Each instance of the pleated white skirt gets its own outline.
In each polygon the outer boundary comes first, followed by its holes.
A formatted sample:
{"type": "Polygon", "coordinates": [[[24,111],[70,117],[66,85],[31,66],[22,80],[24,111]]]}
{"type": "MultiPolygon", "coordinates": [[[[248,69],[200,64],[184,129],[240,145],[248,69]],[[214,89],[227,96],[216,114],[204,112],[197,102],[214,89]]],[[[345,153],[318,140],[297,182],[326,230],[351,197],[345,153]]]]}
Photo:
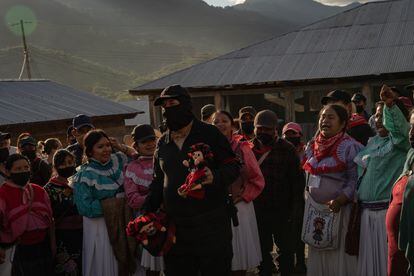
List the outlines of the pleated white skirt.
{"type": "Polygon", "coordinates": [[[345,239],[350,216],[351,208],[351,204],[347,204],[349,205],[344,206],[342,210],[343,214],[341,226],[339,228],[341,229],[340,238],[339,244],[337,249],[331,250],[321,250],[315,249],[309,246],[307,268],[307,276],[355,276],[357,269],[357,256],[351,256],[345,253],[345,239]]]}
{"type": "Polygon", "coordinates": [[[113,252],[112,247],[110,243],[106,225],[104,218],[91,218],[83,217],[83,257],[82,270],[84,276],[118,276],[118,264],[113,252]]]}
{"type": "Polygon", "coordinates": [[[262,259],[259,236],[258,231],[256,217],[253,203],[251,202],[247,203],[243,201],[236,204],[239,223],[237,227],[232,226],[233,238],[232,242],[233,248],[232,271],[245,270],[251,269],[259,265],[262,259]]]}
{"type": "Polygon", "coordinates": [[[150,254],[146,249],[143,249],[142,253],[141,262],[141,266],[145,268],[146,270],[155,271],[162,271],[165,269],[163,257],[155,257],[150,254]]]}
{"type": "Polygon", "coordinates": [[[11,275],[12,267],[12,257],[14,250],[14,246],[5,251],[5,260],[3,264],[0,264],[0,276],[9,276],[11,275]]]}
{"type": "Polygon", "coordinates": [[[361,221],[360,244],[359,249],[358,272],[358,276],[387,276],[387,267],[388,253],[386,227],[386,222],[385,224],[387,210],[374,211],[367,209],[363,209],[361,217],[361,221]]]}

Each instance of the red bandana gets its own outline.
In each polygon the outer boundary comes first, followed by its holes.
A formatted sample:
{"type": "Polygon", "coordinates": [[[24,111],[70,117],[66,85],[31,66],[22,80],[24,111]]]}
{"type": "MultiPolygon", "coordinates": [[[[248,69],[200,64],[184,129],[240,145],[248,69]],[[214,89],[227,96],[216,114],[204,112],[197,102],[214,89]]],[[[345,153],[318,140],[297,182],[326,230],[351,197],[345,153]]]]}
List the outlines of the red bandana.
{"type": "Polygon", "coordinates": [[[344,137],[345,132],[340,132],[334,136],[329,138],[325,138],[320,132],[314,141],[312,145],[313,154],[317,160],[318,162],[327,157],[332,155],[332,154],[336,149],[340,141],[342,141],[343,135],[344,137]]]}

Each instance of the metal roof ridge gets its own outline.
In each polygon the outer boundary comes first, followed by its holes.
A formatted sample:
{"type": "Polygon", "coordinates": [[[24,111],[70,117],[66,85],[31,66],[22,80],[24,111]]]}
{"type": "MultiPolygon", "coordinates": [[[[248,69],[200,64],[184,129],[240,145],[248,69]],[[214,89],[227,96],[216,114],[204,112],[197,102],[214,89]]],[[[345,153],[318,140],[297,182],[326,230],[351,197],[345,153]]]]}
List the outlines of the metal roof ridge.
{"type": "Polygon", "coordinates": [[[390,2],[407,1],[405,0],[379,0],[377,1],[369,2],[365,3],[361,3],[359,5],[348,10],[343,11],[328,17],[319,20],[298,28],[298,29],[291,31],[259,41],[255,43],[250,44],[246,46],[218,56],[212,59],[207,60],[190,66],[177,71],[171,73],[164,76],[151,81],[145,83],[134,88],[127,90],[130,92],[136,91],[143,87],[150,85],[155,82],[161,81],[164,79],[180,73],[191,69],[198,66],[211,62],[225,58],[227,56],[246,49],[254,47],[272,40],[278,39],[284,36],[302,31],[306,31],[306,28],[324,21],[326,21],[341,14],[349,12],[367,5],[374,4],[390,2]]]}

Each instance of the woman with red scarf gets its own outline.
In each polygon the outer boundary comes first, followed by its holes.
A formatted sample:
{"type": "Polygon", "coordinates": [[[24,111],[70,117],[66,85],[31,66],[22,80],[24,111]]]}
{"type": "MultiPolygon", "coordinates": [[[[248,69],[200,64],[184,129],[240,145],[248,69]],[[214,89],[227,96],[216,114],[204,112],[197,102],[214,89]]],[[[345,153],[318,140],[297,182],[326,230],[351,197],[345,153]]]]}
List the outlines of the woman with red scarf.
{"type": "Polygon", "coordinates": [[[362,145],[346,134],[348,115],[346,109],[338,105],[327,105],[321,110],[319,118],[319,130],[317,135],[306,148],[303,167],[307,174],[306,208],[304,218],[302,236],[309,245],[308,270],[308,275],[330,275],[343,276],[356,274],[357,258],[346,254],[344,249],[346,230],[350,215],[351,207],[349,203],[353,201],[357,177],[357,167],[353,160],[362,147],[362,145]],[[322,228],[314,221],[324,220],[325,224],[322,228]],[[328,224],[330,215],[335,218],[331,220],[332,224],[328,224]],[[328,246],[322,247],[323,241],[327,241],[328,246]],[[318,239],[312,242],[312,237],[318,239]],[[312,213],[308,210],[317,210],[312,213]],[[314,234],[318,230],[319,235],[314,234]],[[314,229],[318,225],[319,229],[314,229]],[[305,236],[310,237],[306,240],[305,236]]]}

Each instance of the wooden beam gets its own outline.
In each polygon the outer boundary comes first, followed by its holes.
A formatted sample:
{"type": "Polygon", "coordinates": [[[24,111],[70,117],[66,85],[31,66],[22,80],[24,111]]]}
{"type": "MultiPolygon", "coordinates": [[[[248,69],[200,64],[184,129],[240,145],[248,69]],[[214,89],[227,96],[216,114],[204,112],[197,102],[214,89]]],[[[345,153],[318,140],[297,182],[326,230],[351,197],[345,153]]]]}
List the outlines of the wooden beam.
{"type": "Polygon", "coordinates": [[[290,91],[291,90],[286,90],[285,92],[284,90],[285,104],[285,121],[288,122],[295,122],[296,118],[295,117],[295,101],[294,92],[290,91]]]}
{"type": "Polygon", "coordinates": [[[223,96],[218,92],[217,91],[214,95],[214,103],[217,110],[222,110],[223,108],[223,96]]]}

